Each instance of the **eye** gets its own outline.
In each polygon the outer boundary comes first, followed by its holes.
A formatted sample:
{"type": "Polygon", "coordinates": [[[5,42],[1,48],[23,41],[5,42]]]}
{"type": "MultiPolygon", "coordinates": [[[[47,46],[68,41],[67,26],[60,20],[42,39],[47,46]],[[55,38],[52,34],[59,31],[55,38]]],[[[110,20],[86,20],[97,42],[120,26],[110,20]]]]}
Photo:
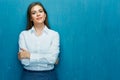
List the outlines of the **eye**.
{"type": "Polygon", "coordinates": [[[44,12],[42,11],[44,10],[39,10],[40,13],[44,12]]]}
{"type": "Polygon", "coordinates": [[[35,14],[36,12],[37,11],[33,11],[32,14],[35,14]]]}

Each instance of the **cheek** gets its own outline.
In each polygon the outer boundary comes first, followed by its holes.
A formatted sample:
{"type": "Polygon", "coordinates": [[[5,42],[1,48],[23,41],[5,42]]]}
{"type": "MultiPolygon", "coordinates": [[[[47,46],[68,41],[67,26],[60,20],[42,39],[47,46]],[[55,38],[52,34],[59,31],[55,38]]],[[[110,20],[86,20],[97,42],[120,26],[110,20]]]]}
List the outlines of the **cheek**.
{"type": "Polygon", "coordinates": [[[43,15],[44,21],[46,19],[46,15],[43,15]]]}
{"type": "Polygon", "coordinates": [[[35,15],[31,15],[31,20],[34,20],[35,19],[35,15]]]}

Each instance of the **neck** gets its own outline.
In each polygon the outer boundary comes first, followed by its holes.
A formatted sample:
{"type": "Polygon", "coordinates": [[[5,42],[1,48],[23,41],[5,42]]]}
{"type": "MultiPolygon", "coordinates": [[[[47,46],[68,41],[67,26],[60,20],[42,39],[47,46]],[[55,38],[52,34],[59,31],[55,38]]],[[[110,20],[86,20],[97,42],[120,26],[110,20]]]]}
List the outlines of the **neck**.
{"type": "Polygon", "coordinates": [[[35,29],[37,30],[38,28],[38,30],[43,28],[45,25],[44,23],[40,24],[34,24],[35,29]]]}
{"type": "Polygon", "coordinates": [[[45,25],[43,24],[34,24],[34,27],[37,35],[40,35],[42,31],[43,30],[45,25]]]}

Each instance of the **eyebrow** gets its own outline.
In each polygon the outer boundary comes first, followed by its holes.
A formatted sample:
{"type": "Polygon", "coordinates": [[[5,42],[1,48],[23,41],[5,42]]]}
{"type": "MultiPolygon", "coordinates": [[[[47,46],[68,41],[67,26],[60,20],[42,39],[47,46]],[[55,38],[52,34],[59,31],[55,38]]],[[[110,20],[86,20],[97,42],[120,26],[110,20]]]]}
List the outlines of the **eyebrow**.
{"type": "MultiPolygon", "coordinates": [[[[31,12],[35,12],[37,10],[31,10],[31,12]]],[[[44,10],[42,9],[37,9],[40,10],[44,10]]]]}

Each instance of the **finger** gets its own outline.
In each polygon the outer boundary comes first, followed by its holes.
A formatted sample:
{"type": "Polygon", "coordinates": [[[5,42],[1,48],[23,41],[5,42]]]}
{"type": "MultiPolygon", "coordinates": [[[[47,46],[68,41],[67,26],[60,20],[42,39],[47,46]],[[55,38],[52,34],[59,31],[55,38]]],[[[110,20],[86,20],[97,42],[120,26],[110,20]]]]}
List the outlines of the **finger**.
{"type": "Polygon", "coordinates": [[[18,57],[19,61],[21,59],[21,55],[19,53],[18,57]]]}
{"type": "Polygon", "coordinates": [[[55,63],[56,64],[60,63],[59,62],[59,58],[58,57],[55,63]]]}

